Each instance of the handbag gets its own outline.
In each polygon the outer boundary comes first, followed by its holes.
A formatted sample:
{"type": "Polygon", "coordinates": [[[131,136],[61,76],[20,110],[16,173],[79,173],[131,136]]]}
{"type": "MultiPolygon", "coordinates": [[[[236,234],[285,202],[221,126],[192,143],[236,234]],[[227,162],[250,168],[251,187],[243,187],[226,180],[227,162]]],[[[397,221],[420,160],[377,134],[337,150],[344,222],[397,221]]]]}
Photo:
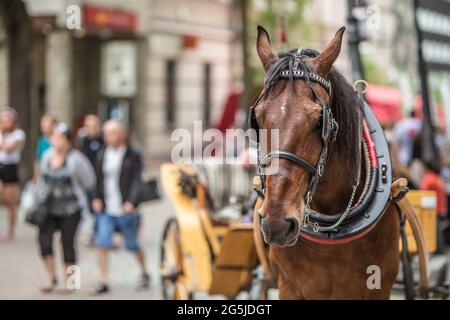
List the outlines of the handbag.
{"type": "Polygon", "coordinates": [[[161,199],[161,196],[157,179],[153,178],[143,182],[141,182],[139,192],[139,203],[157,200],[161,199]]]}
{"type": "Polygon", "coordinates": [[[34,210],[27,212],[25,217],[25,221],[30,224],[39,227],[43,226],[47,220],[48,216],[49,216],[47,207],[45,203],[38,203],[34,210]]]}
{"type": "Polygon", "coordinates": [[[39,187],[34,182],[28,182],[23,190],[20,204],[21,208],[25,213],[25,222],[38,227],[42,226],[46,221],[48,217],[49,213],[48,208],[48,202],[49,194],[46,188],[40,192],[39,187]]]}

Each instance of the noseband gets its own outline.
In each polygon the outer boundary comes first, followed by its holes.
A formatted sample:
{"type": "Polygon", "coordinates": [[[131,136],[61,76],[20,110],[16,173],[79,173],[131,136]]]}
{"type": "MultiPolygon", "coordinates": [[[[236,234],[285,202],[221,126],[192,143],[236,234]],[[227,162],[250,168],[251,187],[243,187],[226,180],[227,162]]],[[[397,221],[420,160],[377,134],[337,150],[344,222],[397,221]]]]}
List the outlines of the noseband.
{"type": "MultiPolygon", "coordinates": [[[[280,72],[279,76],[290,80],[297,79],[305,81],[321,107],[321,120],[318,124],[322,127],[321,136],[322,146],[317,164],[315,166],[302,157],[291,152],[280,150],[274,150],[269,152],[261,161],[258,148],[258,165],[257,170],[261,180],[261,188],[257,191],[260,197],[264,198],[266,186],[266,178],[264,173],[264,169],[274,158],[282,158],[290,161],[303,168],[311,174],[311,177],[306,195],[306,205],[308,207],[316,190],[317,185],[324,172],[329,152],[336,139],[339,126],[333,115],[331,110],[328,104],[324,103],[313,87],[312,82],[318,83],[327,91],[330,98],[332,90],[330,81],[315,73],[309,71],[305,65],[300,61],[304,57],[313,57],[317,55],[317,52],[310,50],[303,50],[299,48],[293,55],[293,61],[292,68],[280,72]]],[[[258,133],[260,128],[256,118],[255,107],[264,96],[264,91],[251,108],[249,118],[251,128],[257,131],[256,139],[259,147],[259,135],[258,133]]]]}

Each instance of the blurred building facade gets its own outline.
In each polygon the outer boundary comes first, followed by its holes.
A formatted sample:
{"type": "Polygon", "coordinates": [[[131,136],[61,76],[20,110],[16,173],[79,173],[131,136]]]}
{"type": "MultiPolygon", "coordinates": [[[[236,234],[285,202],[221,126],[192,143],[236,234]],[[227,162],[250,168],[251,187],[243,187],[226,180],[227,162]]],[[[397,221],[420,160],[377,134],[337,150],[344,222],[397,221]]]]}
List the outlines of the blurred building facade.
{"type": "MultiPolygon", "coordinates": [[[[80,126],[83,116],[89,113],[99,114],[104,120],[115,116],[129,123],[132,136],[143,149],[147,157],[166,157],[170,155],[172,130],[180,127],[192,129],[194,120],[202,120],[207,125],[215,124],[235,79],[239,78],[241,72],[239,34],[238,3],[231,0],[127,0],[47,0],[35,1],[27,0],[26,5],[32,20],[33,35],[32,54],[32,93],[33,123],[37,124],[40,114],[48,112],[76,128],[80,126]]],[[[0,72],[0,103],[7,104],[7,72],[0,72]]],[[[0,70],[7,70],[7,60],[2,29],[0,23],[0,70]]]]}
{"type": "Polygon", "coordinates": [[[8,59],[6,39],[6,32],[4,24],[0,20],[0,105],[7,105],[8,101],[8,95],[7,91],[8,87],[8,72],[6,72],[7,68],[8,59]]]}
{"type": "MultiPolygon", "coordinates": [[[[224,104],[235,84],[242,81],[242,53],[240,0],[80,0],[24,0],[33,23],[31,97],[31,132],[38,133],[38,117],[44,112],[49,112],[78,128],[83,116],[89,113],[99,114],[103,119],[118,117],[129,123],[133,136],[143,148],[147,157],[167,157],[174,142],[169,139],[174,128],[193,129],[193,120],[201,120],[208,126],[218,122],[224,104]],[[78,22],[76,18],[76,8],[80,9],[78,22]]],[[[401,88],[403,109],[411,108],[417,82],[410,74],[416,74],[415,47],[411,1],[372,0],[362,1],[363,5],[360,14],[370,16],[371,21],[361,27],[369,40],[360,44],[362,56],[369,58],[386,77],[386,84],[401,88]]],[[[289,39],[290,46],[308,46],[322,50],[338,29],[347,22],[347,0],[305,0],[304,13],[299,17],[315,30],[314,36],[307,44],[301,39],[289,39]]],[[[8,80],[8,51],[4,28],[0,20],[0,104],[7,104],[8,80]]],[[[271,2],[278,16],[285,14],[296,1],[251,0],[251,10],[264,12],[271,2]]],[[[337,68],[350,80],[351,70],[346,37],[341,53],[336,63],[337,68]]],[[[247,32],[255,32],[255,27],[250,25],[247,32]]],[[[254,50],[253,44],[249,44],[249,50],[254,50]]],[[[256,55],[252,51],[252,60],[256,55]]]]}
{"type": "MultiPolygon", "coordinates": [[[[328,0],[321,0],[317,1],[312,1],[305,7],[308,12],[304,15],[312,18],[310,23],[321,30],[322,35],[315,46],[318,50],[322,50],[331,40],[339,28],[346,25],[347,7],[347,0],[336,0],[332,1],[328,0]]],[[[347,42],[344,40],[340,55],[335,65],[345,76],[350,76],[350,62],[348,58],[348,49],[347,42]]]]}
{"type": "MultiPolygon", "coordinates": [[[[353,9],[353,15],[362,21],[359,25],[359,31],[363,38],[367,40],[360,43],[360,51],[362,56],[370,60],[380,71],[386,75],[386,81],[393,82],[398,80],[398,67],[405,69],[410,73],[415,71],[417,62],[415,58],[416,42],[414,27],[414,12],[411,0],[394,1],[390,0],[355,0],[351,2],[358,7],[353,9]]],[[[349,0],[315,0],[307,3],[305,17],[310,19],[310,23],[320,30],[321,36],[318,40],[316,48],[322,49],[341,26],[347,25],[349,0]]],[[[348,51],[348,38],[349,30],[347,30],[340,56],[336,62],[336,66],[350,81],[351,67],[348,51]]]]}

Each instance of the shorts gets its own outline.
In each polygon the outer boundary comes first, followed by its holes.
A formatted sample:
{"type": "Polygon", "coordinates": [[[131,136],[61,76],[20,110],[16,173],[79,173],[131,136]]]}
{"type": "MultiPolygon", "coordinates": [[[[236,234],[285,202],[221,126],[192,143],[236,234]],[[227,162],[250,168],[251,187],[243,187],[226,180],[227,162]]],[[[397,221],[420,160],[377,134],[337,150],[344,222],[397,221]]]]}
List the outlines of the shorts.
{"type": "Polygon", "coordinates": [[[4,183],[19,183],[18,166],[17,164],[0,164],[0,181],[4,183]]]}
{"type": "Polygon", "coordinates": [[[112,240],[114,232],[118,231],[123,236],[127,250],[135,252],[141,250],[138,241],[139,217],[138,213],[131,214],[127,214],[120,216],[114,216],[104,213],[96,215],[97,229],[98,227],[97,236],[97,246],[103,248],[113,248],[113,242],[112,240]]]}

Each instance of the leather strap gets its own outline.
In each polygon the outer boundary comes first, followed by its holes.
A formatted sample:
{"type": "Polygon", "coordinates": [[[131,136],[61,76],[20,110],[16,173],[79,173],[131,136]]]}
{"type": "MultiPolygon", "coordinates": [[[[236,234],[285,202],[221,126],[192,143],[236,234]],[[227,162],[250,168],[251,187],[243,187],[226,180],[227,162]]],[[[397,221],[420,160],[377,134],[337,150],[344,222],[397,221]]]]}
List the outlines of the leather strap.
{"type": "MultiPolygon", "coordinates": [[[[330,93],[331,91],[331,86],[330,81],[329,81],[315,73],[310,72],[307,74],[310,80],[317,83],[321,85],[330,93]]],[[[286,78],[288,78],[292,76],[294,79],[306,79],[306,73],[302,70],[294,70],[291,72],[287,70],[280,72],[281,77],[286,78]]]]}
{"type": "Polygon", "coordinates": [[[316,174],[316,168],[306,160],[303,158],[292,153],[284,151],[276,150],[277,151],[273,151],[268,154],[261,160],[260,165],[264,166],[271,162],[272,158],[284,158],[289,160],[301,166],[306,169],[309,173],[314,174],[312,175],[316,174]]]}

